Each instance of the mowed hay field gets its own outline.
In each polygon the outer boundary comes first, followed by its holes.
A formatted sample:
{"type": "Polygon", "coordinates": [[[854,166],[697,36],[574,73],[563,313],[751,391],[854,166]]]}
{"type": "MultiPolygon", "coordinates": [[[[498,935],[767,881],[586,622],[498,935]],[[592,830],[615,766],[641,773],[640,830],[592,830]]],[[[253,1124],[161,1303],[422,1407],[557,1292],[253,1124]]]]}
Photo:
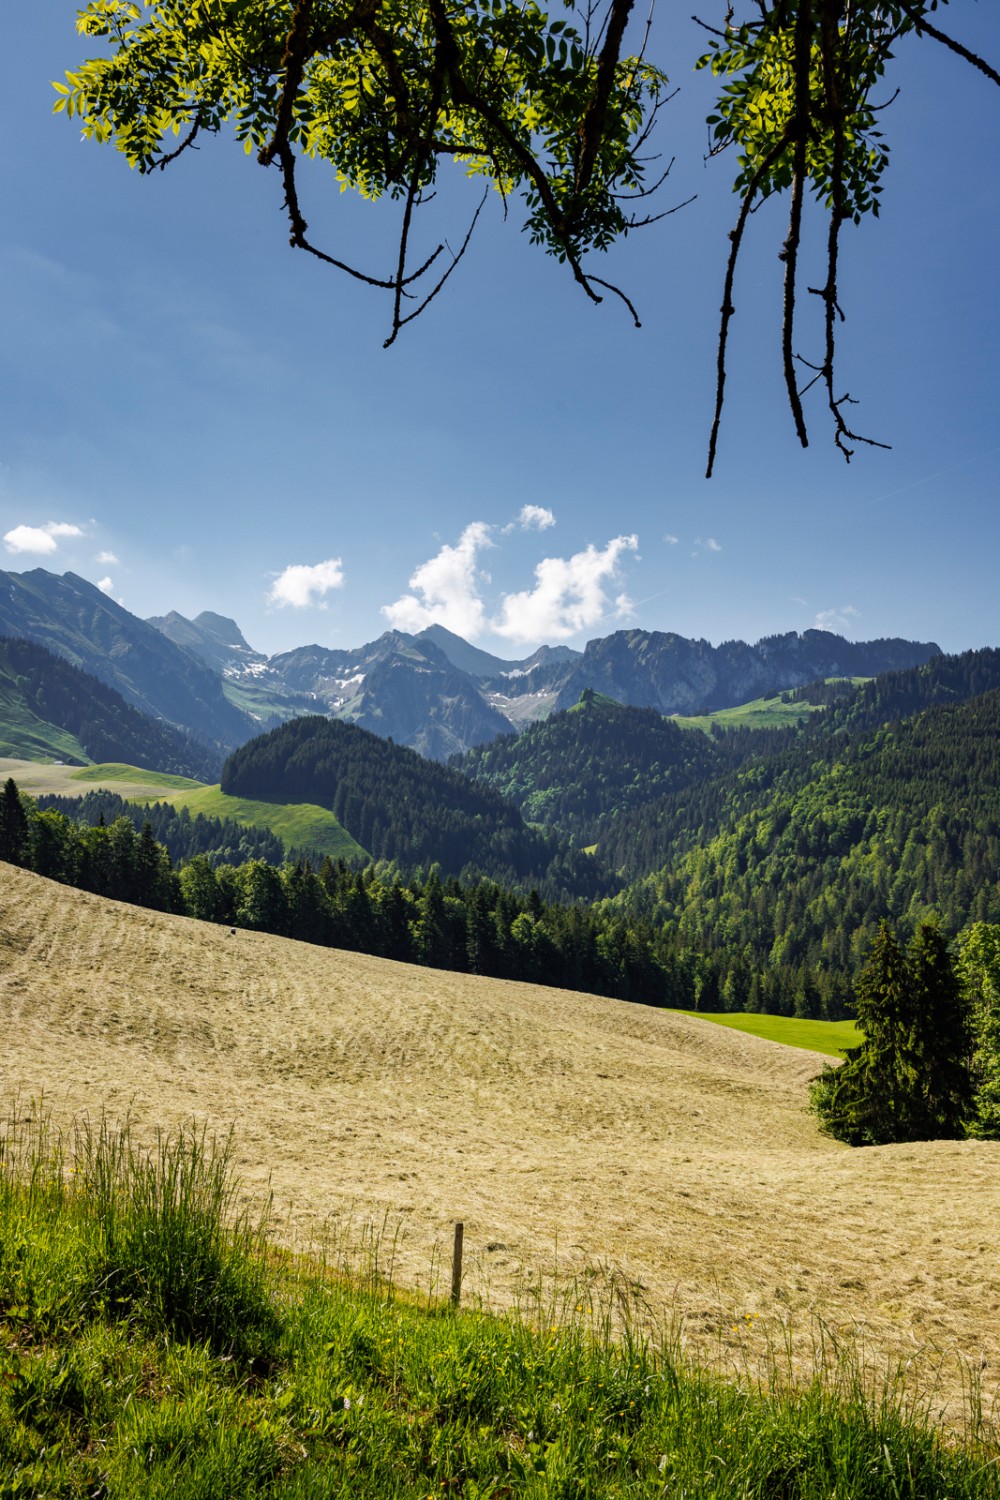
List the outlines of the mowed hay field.
{"type": "Polygon", "coordinates": [[[1000,1371],[1000,1146],[969,1141],[851,1151],[821,1137],[805,1107],[806,1085],[824,1059],[683,1015],[554,990],[439,972],[212,926],[111,903],[2,865],[0,869],[0,1096],[43,1099],[61,1122],[80,1111],[131,1114],[141,1135],[193,1119],[221,1132],[235,1125],[237,1167],[250,1194],[274,1193],[275,1237],[294,1247],[314,1243],[327,1220],[402,1224],[395,1275],[416,1288],[428,1288],[435,1250],[447,1254],[453,1220],[465,1221],[469,1294],[511,1301],[539,1274],[584,1275],[594,1267],[616,1268],[654,1310],[682,1320],[683,1339],[698,1357],[741,1363],[786,1327],[805,1365],[819,1322],[847,1339],[911,1359],[911,1378],[941,1390],[935,1405],[957,1411],[965,1365],[980,1367],[988,1406],[1000,1371]]]}

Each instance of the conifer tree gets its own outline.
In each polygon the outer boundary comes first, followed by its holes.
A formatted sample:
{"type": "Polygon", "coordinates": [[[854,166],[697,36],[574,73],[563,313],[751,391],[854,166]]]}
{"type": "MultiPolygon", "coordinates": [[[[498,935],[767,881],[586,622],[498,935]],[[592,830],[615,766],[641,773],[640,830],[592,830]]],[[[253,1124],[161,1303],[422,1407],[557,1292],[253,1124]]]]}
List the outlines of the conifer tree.
{"type": "Polygon", "coordinates": [[[970,1022],[973,1041],[971,1069],[974,1091],[974,1112],[967,1131],[976,1138],[1000,1140],[1000,925],[977,922],[960,937],[959,976],[971,1006],[970,1022]]]}
{"type": "Polygon", "coordinates": [[[972,1051],[969,1008],[950,956],[947,941],[937,921],[922,921],[910,945],[912,1033],[910,1047],[916,1074],[916,1088],[910,1107],[910,1139],[954,1139],[963,1137],[973,1108],[973,1091],[969,1064],[972,1051]]]}
{"type": "Polygon", "coordinates": [[[933,921],[922,924],[907,955],[887,922],[882,922],[855,988],[855,1010],[864,1041],[849,1050],[841,1068],[827,1066],[812,1085],[811,1102],[824,1131],[851,1145],[877,1145],[905,1141],[960,1137],[971,1108],[971,1085],[967,1068],[970,1045],[966,1008],[941,929],[933,921]]]}
{"type": "Polygon", "coordinates": [[[8,778],[0,795],[0,860],[19,865],[24,863],[28,844],[28,822],[14,779],[8,778]]]}

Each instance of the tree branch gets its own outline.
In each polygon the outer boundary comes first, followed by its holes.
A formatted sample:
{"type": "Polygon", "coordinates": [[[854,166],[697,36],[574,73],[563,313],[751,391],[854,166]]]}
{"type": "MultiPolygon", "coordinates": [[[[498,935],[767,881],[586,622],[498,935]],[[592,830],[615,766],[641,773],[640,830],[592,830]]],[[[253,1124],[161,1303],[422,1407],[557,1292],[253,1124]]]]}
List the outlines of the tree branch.
{"type": "Polygon", "coordinates": [[[953,38],[932,25],[925,17],[915,10],[909,0],[896,0],[900,7],[913,24],[918,34],[924,33],[954,52],[980,71],[993,82],[1000,86],[1000,73],[978,55],[953,38]]]}
{"type": "Polygon", "coordinates": [[[761,160],[745,191],[736,227],[730,232],[731,248],[727,263],[717,354],[717,382],[715,411],[710,437],[706,474],[706,478],[712,477],[723,408],[726,377],[726,358],[729,324],[735,309],[732,302],[732,296],[736,266],[747,221],[763,177],[787,145],[790,130],[787,126],[785,131],[761,160]]]}
{"type": "Polygon", "coordinates": [[[626,25],[635,0],[611,0],[606,36],[600,54],[594,91],[585,111],[580,127],[581,145],[575,177],[575,190],[578,195],[585,194],[590,185],[604,131],[608,103],[610,98],[626,25]]]}

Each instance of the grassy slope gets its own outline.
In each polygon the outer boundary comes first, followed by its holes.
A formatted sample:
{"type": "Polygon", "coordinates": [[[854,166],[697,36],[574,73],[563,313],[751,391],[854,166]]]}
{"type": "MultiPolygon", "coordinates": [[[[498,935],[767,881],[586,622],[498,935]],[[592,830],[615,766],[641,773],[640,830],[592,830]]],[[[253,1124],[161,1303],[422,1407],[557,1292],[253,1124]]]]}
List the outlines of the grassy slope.
{"type": "MultiPolygon", "coordinates": [[[[800,702],[783,702],[779,696],[757,698],[742,705],[697,716],[672,716],[675,723],[684,728],[696,728],[710,734],[714,723],[724,728],[763,728],[786,727],[803,722],[814,712],[818,711],[818,706],[800,702]]],[[[856,686],[869,680],[863,677],[854,677],[849,680],[856,686]]]]}
{"type": "Polygon", "coordinates": [[[938,1407],[961,1399],[959,1367],[933,1351],[957,1351],[985,1359],[985,1398],[998,1392],[1000,1325],[983,1311],[1000,1305],[1000,1148],[985,1142],[943,1142],[851,1151],[821,1136],[804,1106],[806,1086],[824,1058],[687,1016],[558,991],[416,968],[132,909],[4,868],[0,906],[0,1095],[45,1096],[62,1112],[129,1111],[143,1136],[195,1119],[221,1131],[236,1122],[235,1164],[253,1192],[274,1191],[275,1234],[283,1244],[308,1245],[328,1223],[388,1222],[399,1280],[424,1289],[456,1218],[465,1222],[469,1295],[509,1304],[551,1271],[585,1278],[615,1266],[655,1312],[682,1319],[687,1349],[723,1361],[765,1358],[769,1338],[810,1364],[816,1317],[840,1331],[864,1324],[872,1359],[905,1348],[913,1378],[939,1379],[938,1407]]]}
{"type": "Polygon", "coordinates": [[[20,758],[29,761],[72,760],[78,765],[88,763],[90,759],[75,736],[64,730],[39,718],[27,704],[17,686],[9,677],[0,676],[0,756],[20,758]]]}
{"type": "Polygon", "coordinates": [[[275,804],[225,796],[218,788],[184,778],[113,763],[82,767],[33,765],[25,761],[0,761],[0,779],[12,775],[22,791],[73,796],[105,786],[129,800],[141,802],[165,801],[178,809],[186,806],[191,813],[231,819],[242,826],[262,826],[270,829],[290,847],[307,847],[335,858],[364,857],[365,853],[329,810],[310,804],[275,804]]]}
{"type": "Polygon", "coordinates": [[[843,1057],[846,1049],[860,1042],[860,1033],[853,1021],[828,1022],[751,1013],[699,1013],[702,1019],[780,1044],[836,1057],[843,1057]]]}
{"type": "MultiPolygon", "coordinates": [[[[905,1494],[927,1500],[998,1500],[1000,1480],[987,1428],[968,1430],[965,1449],[946,1441],[932,1421],[907,1419],[905,1385],[869,1401],[857,1365],[839,1358],[835,1342],[819,1348],[812,1381],[787,1391],[779,1356],[763,1386],[696,1369],[673,1342],[616,1339],[617,1320],[582,1287],[568,1300],[545,1301],[518,1317],[492,1317],[394,1297],[368,1254],[364,1278],[326,1275],[315,1263],[282,1264],[252,1223],[231,1237],[224,1230],[229,1182],[225,1159],[195,1133],[159,1144],[152,1173],[134,1140],[103,1124],[62,1145],[22,1107],[0,1158],[0,1240],[18,1248],[0,1263],[0,1490],[6,1496],[107,1496],[111,1500],[375,1499],[440,1495],[553,1497],[702,1496],[706,1500],[810,1500],[834,1495],[870,1500],[905,1494]]],[[[751,1346],[760,1330],[748,1315],[731,1332],[751,1346]]]]}
{"type": "Polygon", "coordinates": [[[767,728],[791,726],[803,722],[815,711],[814,706],[804,703],[783,703],[779,697],[756,699],[742,705],[696,716],[672,716],[672,721],[681,727],[700,729],[710,734],[715,723],[725,728],[767,728]]]}

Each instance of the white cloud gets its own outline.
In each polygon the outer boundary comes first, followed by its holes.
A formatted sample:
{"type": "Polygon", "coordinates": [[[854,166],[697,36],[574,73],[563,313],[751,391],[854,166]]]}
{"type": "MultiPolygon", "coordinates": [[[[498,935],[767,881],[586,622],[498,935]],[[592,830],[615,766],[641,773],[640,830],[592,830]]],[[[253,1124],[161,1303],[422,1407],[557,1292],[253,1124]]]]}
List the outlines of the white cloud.
{"type": "Polygon", "coordinates": [[[671,546],[676,546],[679,542],[679,537],[670,533],[665,533],[662,541],[671,546]]]}
{"type": "Polygon", "coordinates": [[[835,633],[840,633],[850,628],[853,620],[860,617],[860,611],[851,603],[837,608],[819,611],[814,622],[814,628],[835,633]]]}
{"type": "Polygon", "coordinates": [[[403,596],[394,603],[382,606],[382,613],[394,628],[408,632],[417,632],[435,622],[468,639],[482,634],[487,624],[480,590],[482,582],[489,581],[478,567],[478,555],[481,550],[492,546],[492,527],[484,522],[472,522],[465,528],[456,546],[445,544],[436,555],[418,567],[410,577],[409,584],[414,592],[403,596]]]}
{"type": "Polygon", "coordinates": [[[97,582],[96,586],[99,590],[108,595],[112,595],[114,590],[114,583],[109,575],[97,582]]]}
{"type": "Polygon", "coordinates": [[[551,509],[533,504],[524,504],[516,518],[512,520],[499,529],[502,536],[507,536],[518,530],[544,530],[556,525],[556,519],[551,509]]]}
{"type": "Polygon", "coordinates": [[[519,513],[518,522],[523,529],[533,529],[544,530],[556,525],[555,517],[551,509],[533,504],[525,504],[519,513]]]}
{"type": "Polygon", "coordinates": [[[289,565],[276,578],[268,594],[268,601],[279,607],[292,606],[296,608],[304,608],[316,605],[323,608],[322,599],[329,591],[342,587],[344,580],[342,560],[338,558],[311,565],[289,565]]]}
{"type": "Polygon", "coordinates": [[[720,543],[713,537],[708,537],[705,544],[708,550],[717,553],[721,552],[723,550],[720,543]]]}
{"type": "Polygon", "coordinates": [[[101,551],[96,555],[95,560],[97,563],[105,565],[117,565],[121,559],[112,551],[101,551]]]}
{"type": "Polygon", "coordinates": [[[21,525],[11,529],[4,535],[3,540],[7,551],[12,554],[26,553],[47,556],[57,551],[59,538],[81,537],[84,533],[80,527],[69,523],[49,522],[41,527],[21,525]]]}
{"type": "Polygon", "coordinates": [[[808,602],[805,598],[798,596],[790,596],[793,603],[802,606],[806,606],[808,602]]]}
{"type": "MultiPolygon", "coordinates": [[[[500,614],[490,625],[495,634],[514,640],[564,639],[594,625],[608,613],[611,603],[603,585],[619,576],[622,553],[637,551],[638,542],[635,534],[613,538],[602,551],[592,545],[568,558],[545,558],[535,567],[535,588],[504,597],[500,614]]],[[[631,608],[631,602],[623,592],[615,599],[614,610],[619,615],[626,615],[631,608]]]]}

